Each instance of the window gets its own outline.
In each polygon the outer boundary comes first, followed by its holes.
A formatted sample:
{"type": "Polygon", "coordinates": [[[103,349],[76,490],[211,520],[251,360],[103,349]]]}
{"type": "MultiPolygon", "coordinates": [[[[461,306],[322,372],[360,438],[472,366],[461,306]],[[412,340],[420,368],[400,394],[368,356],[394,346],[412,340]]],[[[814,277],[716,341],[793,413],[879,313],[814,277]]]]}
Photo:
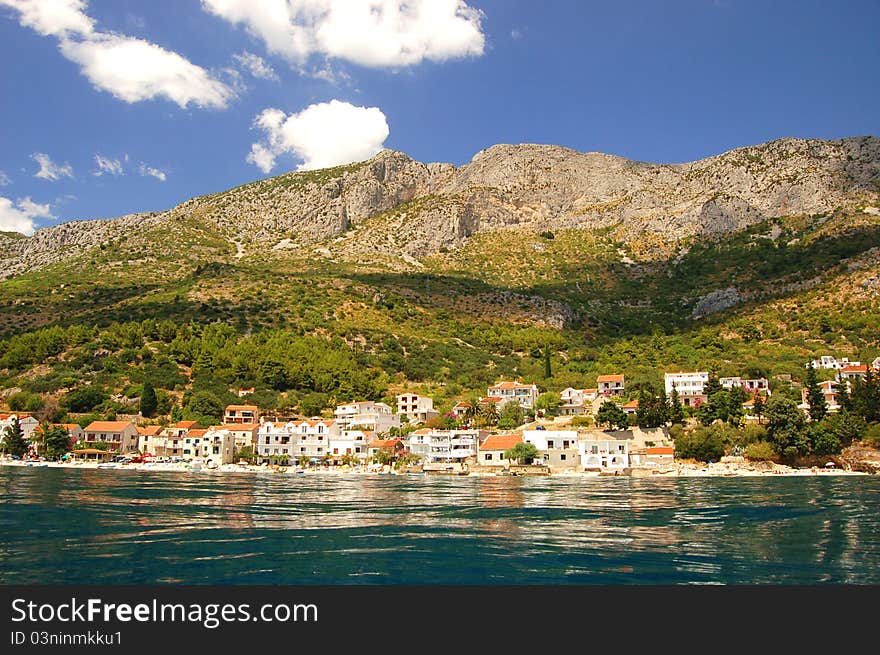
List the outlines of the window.
{"type": "Polygon", "coordinates": [[[487,460],[488,461],[493,459],[493,457],[491,453],[486,453],[485,456],[485,460],[487,460]]]}
{"type": "Polygon", "coordinates": [[[554,445],[554,441],[550,440],[546,443],[548,443],[548,448],[552,449],[552,448],[556,447],[554,445]]]}
{"type": "Polygon", "coordinates": [[[561,461],[565,461],[567,459],[567,455],[563,453],[563,454],[560,455],[560,459],[561,461]]]}

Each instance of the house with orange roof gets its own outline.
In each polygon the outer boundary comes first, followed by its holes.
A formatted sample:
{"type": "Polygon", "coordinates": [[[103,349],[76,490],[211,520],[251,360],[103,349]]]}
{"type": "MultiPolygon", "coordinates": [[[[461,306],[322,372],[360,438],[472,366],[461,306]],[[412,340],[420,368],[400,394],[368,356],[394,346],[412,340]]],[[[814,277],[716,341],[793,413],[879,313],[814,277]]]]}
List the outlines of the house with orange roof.
{"type": "Polygon", "coordinates": [[[225,407],[223,424],[244,423],[252,424],[259,422],[259,408],[255,405],[241,405],[233,404],[225,407]]]}
{"type": "Polygon", "coordinates": [[[459,419],[465,416],[472,406],[470,402],[460,401],[453,406],[452,411],[454,418],[459,419]]]}
{"type": "Polygon", "coordinates": [[[150,426],[137,426],[138,438],[138,450],[143,453],[151,454],[156,454],[156,450],[159,444],[163,439],[161,435],[162,427],[157,425],[150,426]]]}
{"type": "Polygon", "coordinates": [[[400,438],[382,439],[375,438],[368,443],[368,456],[373,457],[381,450],[389,452],[393,454],[397,454],[405,450],[405,444],[400,438]]]}
{"type": "Polygon", "coordinates": [[[252,387],[248,387],[250,388],[239,388],[237,392],[238,397],[240,398],[254,393],[256,388],[252,387]]]}
{"type": "Polygon", "coordinates": [[[212,463],[220,465],[234,462],[235,450],[235,439],[231,432],[222,426],[213,426],[206,429],[195,429],[190,431],[184,439],[184,446],[183,457],[188,459],[190,449],[193,458],[201,458],[207,463],[212,463]]]}
{"type": "Polygon", "coordinates": [[[258,423],[226,423],[221,425],[212,427],[216,429],[220,429],[228,431],[233,437],[235,446],[237,450],[247,447],[252,447],[256,446],[259,427],[258,423]]]}
{"type": "Polygon", "coordinates": [[[522,433],[514,433],[512,434],[496,434],[485,437],[479,445],[478,449],[477,464],[481,466],[492,467],[509,467],[512,462],[504,457],[505,451],[515,447],[518,443],[522,443],[522,433]]]}
{"type": "Polygon", "coordinates": [[[138,432],[135,424],[130,421],[94,421],[84,428],[84,441],[87,448],[93,448],[96,443],[106,443],[109,451],[124,454],[138,451],[138,432]]]}
{"type": "Polygon", "coordinates": [[[598,394],[604,396],[611,396],[622,395],[625,390],[625,374],[606,374],[597,376],[597,386],[598,394]]]}
{"type": "Polygon", "coordinates": [[[628,415],[635,414],[637,413],[639,407],[639,403],[638,399],[632,399],[626,403],[621,406],[622,411],[628,415]]]}
{"type": "Polygon", "coordinates": [[[502,405],[512,401],[516,401],[525,409],[532,409],[539,395],[539,391],[537,386],[533,384],[525,384],[515,380],[513,381],[502,381],[493,386],[489,387],[486,394],[487,398],[500,398],[502,402],[498,404],[502,405]]]}
{"type": "Polygon", "coordinates": [[[836,380],[841,383],[845,384],[849,387],[856,379],[865,380],[867,376],[868,366],[863,364],[845,366],[837,371],[836,376],[836,380]]]}

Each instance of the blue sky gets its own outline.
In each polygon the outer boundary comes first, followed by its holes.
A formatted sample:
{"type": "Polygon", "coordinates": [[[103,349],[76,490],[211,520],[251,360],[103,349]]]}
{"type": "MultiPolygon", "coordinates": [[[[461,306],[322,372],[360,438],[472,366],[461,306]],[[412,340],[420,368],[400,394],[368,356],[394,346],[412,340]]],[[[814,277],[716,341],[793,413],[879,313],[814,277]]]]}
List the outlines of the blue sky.
{"type": "Polygon", "coordinates": [[[129,0],[0,0],[0,228],[27,232],[63,221],[166,209],[193,196],[221,190],[270,175],[366,158],[383,147],[401,150],[418,160],[466,163],[478,150],[497,143],[547,143],[659,162],[688,161],[785,136],[831,138],[880,133],[879,1],[619,0],[613,3],[582,0],[129,0]]]}

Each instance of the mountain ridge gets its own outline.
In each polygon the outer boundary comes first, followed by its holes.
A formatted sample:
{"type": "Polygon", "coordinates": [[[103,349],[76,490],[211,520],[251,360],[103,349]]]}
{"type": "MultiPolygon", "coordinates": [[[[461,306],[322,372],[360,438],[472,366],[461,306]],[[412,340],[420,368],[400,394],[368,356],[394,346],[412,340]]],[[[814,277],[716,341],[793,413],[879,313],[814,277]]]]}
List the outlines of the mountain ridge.
{"type": "Polygon", "coordinates": [[[319,246],[333,257],[372,254],[401,259],[404,263],[463,245],[475,233],[522,227],[538,232],[565,229],[610,229],[623,244],[645,238],[670,243],[693,237],[722,235],[778,216],[829,212],[837,208],[876,205],[880,196],[880,137],[862,136],[833,140],[784,138],[753,146],[745,146],[693,162],[666,164],[641,162],[603,153],[584,153],[562,146],[539,144],[497,144],[478,151],[467,164],[421,163],[399,151],[384,150],[367,161],[314,171],[286,173],[186,201],[165,211],[65,223],[42,229],[25,239],[0,234],[0,278],[9,278],[116,241],[137,242],[146,231],[167,229],[172,236],[179,221],[198,221],[228,242],[233,256],[239,258],[272,249],[319,246]]]}

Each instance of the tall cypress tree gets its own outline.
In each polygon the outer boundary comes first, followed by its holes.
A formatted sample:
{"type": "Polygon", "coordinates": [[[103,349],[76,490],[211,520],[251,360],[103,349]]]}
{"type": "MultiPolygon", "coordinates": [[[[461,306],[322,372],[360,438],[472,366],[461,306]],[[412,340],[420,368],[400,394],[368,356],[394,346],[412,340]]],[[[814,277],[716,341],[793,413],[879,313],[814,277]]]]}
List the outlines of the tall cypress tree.
{"type": "Polygon", "coordinates": [[[826,400],[821,387],[818,381],[815,370],[811,362],[807,370],[806,378],[807,398],[807,403],[809,406],[809,413],[810,419],[817,422],[822,420],[826,416],[828,409],[826,400]]]}
{"type": "Polygon", "coordinates": [[[676,386],[673,384],[671,393],[668,399],[668,412],[667,416],[669,421],[673,424],[682,424],[684,421],[684,413],[683,409],[676,386]]]}
{"type": "Polygon", "coordinates": [[[13,417],[11,424],[5,428],[3,438],[3,450],[12,455],[22,457],[27,452],[28,446],[22,431],[17,417],[13,417]]]}
{"type": "Polygon", "coordinates": [[[551,358],[550,348],[549,344],[545,346],[544,357],[544,376],[548,379],[552,377],[551,358]]]}
{"type": "Polygon", "coordinates": [[[151,381],[145,381],[143,385],[140,401],[140,411],[142,416],[147,417],[152,417],[156,412],[158,405],[157,395],[151,381]]]}

